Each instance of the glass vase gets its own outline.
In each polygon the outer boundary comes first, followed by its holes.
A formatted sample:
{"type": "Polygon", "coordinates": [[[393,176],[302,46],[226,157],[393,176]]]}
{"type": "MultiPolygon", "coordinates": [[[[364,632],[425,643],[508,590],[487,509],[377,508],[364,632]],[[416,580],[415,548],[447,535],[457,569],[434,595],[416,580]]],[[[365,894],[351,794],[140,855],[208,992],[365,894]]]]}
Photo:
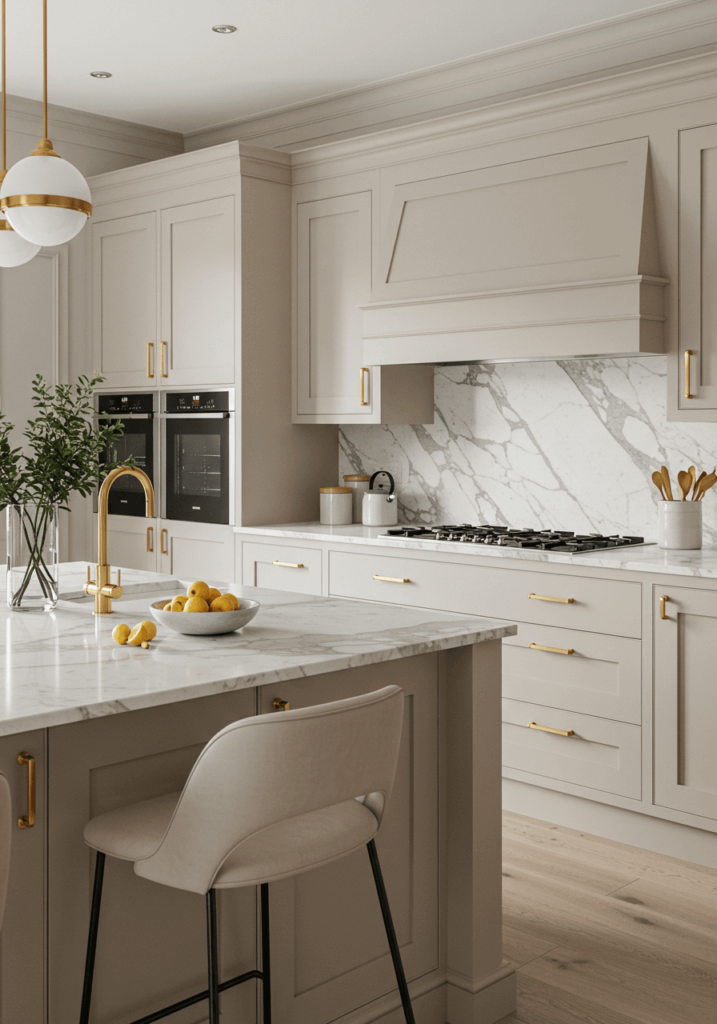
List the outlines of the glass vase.
{"type": "Polygon", "coordinates": [[[58,507],[28,504],[7,506],[7,601],[10,608],[16,611],[50,611],[57,605],[59,576],[58,507]]]}

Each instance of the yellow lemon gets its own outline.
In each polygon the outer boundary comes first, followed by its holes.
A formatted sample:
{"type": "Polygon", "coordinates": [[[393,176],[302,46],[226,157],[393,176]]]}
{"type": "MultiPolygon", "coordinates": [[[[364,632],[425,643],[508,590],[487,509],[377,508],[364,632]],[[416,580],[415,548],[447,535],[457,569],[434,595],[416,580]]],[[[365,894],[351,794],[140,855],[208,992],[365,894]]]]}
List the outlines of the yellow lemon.
{"type": "Polygon", "coordinates": [[[138,646],[148,640],[147,632],[143,624],[141,623],[132,629],[128,637],[128,643],[134,646],[138,646]]]}
{"type": "Polygon", "coordinates": [[[189,598],[193,598],[197,597],[205,600],[206,601],[210,593],[210,589],[206,583],[202,581],[198,581],[189,586],[187,593],[189,598]]]}
{"type": "Polygon", "coordinates": [[[210,607],[211,612],[228,612],[234,610],[234,606],[231,600],[223,596],[219,596],[212,601],[210,607]]]}
{"type": "Polygon", "coordinates": [[[205,598],[211,606],[212,601],[217,598],[221,596],[221,594],[219,590],[215,588],[209,588],[209,595],[205,598]]]}
{"type": "Polygon", "coordinates": [[[172,609],[172,602],[167,602],[164,606],[162,610],[165,611],[171,611],[172,609]]]}
{"type": "Polygon", "coordinates": [[[189,599],[186,595],[176,595],[172,600],[170,610],[176,612],[183,611],[185,606],[189,599]]]}
{"type": "Polygon", "coordinates": [[[209,608],[207,601],[198,596],[189,599],[185,605],[184,610],[186,612],[208,612],[209,608]]]}
{"type": "Polygon", "coordinates": [[[130,635],[130,628],[125,624],[119,624],[112,630],[112,637],[115,642],[121,645],[126,644],[130,635]]]}
{"type": "Polygon", "coordinates": [[[149,620],[145,620],[140,625],[144,626],[148,634],[147,639],[151,641],[156,637],[157,633],[157,627],[154,622],[149,620]]]}
{"type": "Polygon", "coordinates": [[[235,609],[240,609],[240,603],[236,596],[229,592],[225,592],[223,597],[229,599],[233,604],[235,609]]]}

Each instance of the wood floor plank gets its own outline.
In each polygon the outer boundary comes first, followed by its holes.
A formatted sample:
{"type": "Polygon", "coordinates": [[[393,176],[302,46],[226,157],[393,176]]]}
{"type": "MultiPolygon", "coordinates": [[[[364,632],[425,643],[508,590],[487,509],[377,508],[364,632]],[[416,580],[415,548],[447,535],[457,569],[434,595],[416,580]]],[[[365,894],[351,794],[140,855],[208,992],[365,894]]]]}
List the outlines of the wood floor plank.
{"type": "Polygon", "coordinates": [[[674,985],[674,978],[668,978],[657,971],[652,972],[650,978],[614,963],[610,964],[588,956],[583,952],[562,947],[530,962],[520,969],[520,977],[529,976],[570,993],[578,1002],[587,999],[644,1024],[677,1024],[682,1021],[692,1024],[715,1024],[715,989],[709,991],[704,985],[694,985],[687,977],[680,986],[674,985]]]}
{"type": "Polygon", "coordinates": [[[506,917],[503,927],[503,957],[519,967],[556,947],[560,944],[543,940],[506,917]]]}
{"type": "Polygon", "coordinates": [[[541,845],[517,836],[510,836],[503,839],[503,851],[504,873],[510,872],[512,868],[522,869],[535,873],[543,872],[549,876],[559,876],[570,884],[599,893],[607,894],[635,880],[635,870],[629,866],[613,864],[608,858],[597,864],[592,858],[587,858],[581,848],[567,848],[555,845],[541,845]]]}
{"type": "Polygon", "coordinates": [[[599,1000],[592,1000],[581,995],[578,999],[566,990],[518,973],[518,1007],[514,1017],[522,1024],[641,1024],[636,1018],[603,1006],[599,1000]]]}

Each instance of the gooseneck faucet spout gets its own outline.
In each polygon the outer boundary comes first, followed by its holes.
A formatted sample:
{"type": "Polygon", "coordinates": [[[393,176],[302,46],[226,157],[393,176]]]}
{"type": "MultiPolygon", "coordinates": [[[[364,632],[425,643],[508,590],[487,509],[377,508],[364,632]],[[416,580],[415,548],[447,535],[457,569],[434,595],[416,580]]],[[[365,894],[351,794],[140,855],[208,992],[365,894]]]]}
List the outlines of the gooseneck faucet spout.
{"type": "Polygon", "coordinates": [[[83,588],[86,594],[95,596],[95,614],[112,614],[112,599],[119,599],[124,591],[120,584],[120,574],[118,569],[118,580],[116,585],[111,584],[111,567],[108,563],[107,544],[109,492],[113,484],[120,476],[131,475],[138,479],[144,488],[146,501],[146,517],[154,518],[154,493],[152,484],[146,473],[142,469],[121,466],[111,471],[104,480],[100,489],[98,505],[98,561],[95,580],[90,580],[90,570],[88,566],[88,579],[83,588]]]}

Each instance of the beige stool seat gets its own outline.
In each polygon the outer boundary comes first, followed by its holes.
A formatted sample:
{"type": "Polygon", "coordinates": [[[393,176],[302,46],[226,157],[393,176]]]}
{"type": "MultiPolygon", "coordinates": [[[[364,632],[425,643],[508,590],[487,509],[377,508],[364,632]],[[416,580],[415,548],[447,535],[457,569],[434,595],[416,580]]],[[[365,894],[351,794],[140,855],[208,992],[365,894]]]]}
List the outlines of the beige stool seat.
{"type": "MultiPolygon", "coordinates": [[[[277,881],[334,861],[367,844],[378,831],[378,820],[359,800],[351,799],[289,818],[267,827],[242,842],[227,856],[213,880],[213,888],[233,888],[277,881]]],[[[177,792],[99,815],[88,824],[84,835],[86,843],[97,851],[116,858],[135,862],[156,854],[169,827],[181,794],[177,792]]]]}

